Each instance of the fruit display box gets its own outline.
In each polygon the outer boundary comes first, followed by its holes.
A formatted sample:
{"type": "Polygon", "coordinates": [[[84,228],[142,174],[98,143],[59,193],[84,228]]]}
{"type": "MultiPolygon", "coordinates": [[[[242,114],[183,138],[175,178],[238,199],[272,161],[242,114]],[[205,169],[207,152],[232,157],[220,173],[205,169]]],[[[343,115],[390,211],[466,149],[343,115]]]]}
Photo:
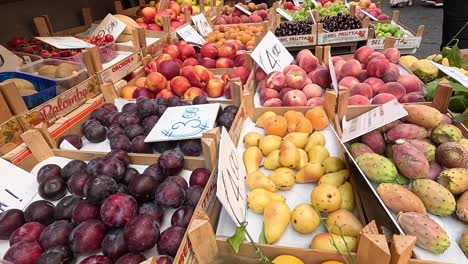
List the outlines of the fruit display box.
{"type": "Polygon", "coordinates": [[[394,11],[391,20],[386,22],[378,21],[372,21],[371,24],[369,34],[369,38],[367,41],[367,46],[371,47],[377,50],[383,50],[385,45],[385,38],[387,37],[377,35],[378,27],[377,28],[378,23],[383,23],[383,25],[390,25],[394,27],[398,27],[399,31],[403,32],[404,36],[387,36],[393,39],[394,43],[393,47],[399,49],[402,54],[410,54],[415,53],[418,48],[419,48],[424,31],[424,25],[420,25],[415,32],[410,29],[404,25],[399,21],[399,11],[394,11]]]}
{"type": "MultiPolygon", "coordinates": [[[[464,232],[466,225],[461,218],[466,217],[466,195],[461,195],[459,188],[466,188],[466,184],[452,185],[451,181],[450,170],[466,170],[465,168],[459,169],[447,169],[438,164],[446,163],[447,154],[442,154],[439,148],[443,149],[445,144],[458,145],[465,148],[461,143],[467,139],[461,139],[460,143],[444,143],[435,148],[430,141],[420,140],[425,135],[415,136],[409,136],[408,131],[404,126],[426,131],[421,125],[429,126],[429,122],[434,124],[443,119],[445,125],[452,122],[448,117],[444,117],[439,111],[428,104],[424,105],[406,104],[405,108],[409,114],[405,119],[408,124],[400,122],[392,123],[395,127],[387,125],[385,136],[386,140],[392,142],[397,138],[408,138],[396,142],[391,153],[387,146],[384,155],[379,147],[385,147],[385,142],[380,131],[381,127],[362,136],[360,141],[354,140],[344,145],[352,160],[351,166],[362,176],[358,180],[371,187],[373,192],[362,192],[362,199],[373,200],[380,204],[380,211],[365,203],[363,207],[367,215],[376,219],[388,217],[391,221],[389,227],[393,232],[416,236],[417,240],[414,252],[416,258],[431,261],[436,261],[454,263],[468,263],[462,251],[462,246],[458,243],[466,243],[464,232]],[[366,167],[373,162],[369,159],[365,159],[372,156],[379,157],[387,166],[382,177],[393,177],[398,168],[400,180],[394,181],[378,177],[366,167]],[[410,156],[412,165],[400,162],[402,151],[410,156]],[[423,148],[414,146],[419,142],[427,142],[425,150],[434,152],[420,152],[423,148]],[[426,178],[415,175],[425,171],[426,164],[429,174],[426,178]],[[444,210],[455,210],[455,205],[459,216],[447,214],[444,210]],[[434,117],[426,120],[424,115],[432,113],[434,117]],[[409,185],[410,180],[404,176],[417,178],[409,185]],[[426,193],[422,186],[431,190],[431,194],[426,193]],[[383,156],[392,155],[393,162],[383,156]],[[447,204],[441,204],[437,197],[444,200],[447,204]],[[428,236],[434,236],[434,239],[425,240],[428,236]],[[410,172],[404,165],[411,165],[410,172]],[[438,160],[427,163],[429,159],[434,159],[438,160]]],[[[343,109],[341,116],[345,116],[347,121],[366,113],[374,107],[350,108],[342,105],[339,109],[343,109]]],[[[441,128],[453,128],[459,137],[468,135],[465,127],[457,123],[452,124],[456,126],[449,125],[433,128],[433,141],[441,128]]],[[[447,109],[447,104],[441,104],[441,110],[447,109]]],[[[336,120],[341,122],[339,110],[336,120]]],[[[340,136],[342,131],[338,129],[340,136]]],[[[466,181],[463,177],[459,179],[466,181]]]]}
{"type": "Polygon", "coordinates": [[[243,24],[249,25],[250,24],[259,24],[265,21],[268,22],[268,26],[270,26],[272,22],[276,17],[276,9],[280,3],[276,2],[274,3],[271,8],[268,8],[266,3],[262,3],[256,4],[252,2],[247,4],[239,3],[232,5],[225,5],[224,7],[216,9],[217,13],[212,17],[207,17],[207,20],[213,25],[243,24]],[[239,5],[244,11],[238,8],[239,5]]]}
{"type": "Polygon", "coordinates": [[[283,45],[289,50],[293,50],[307,48],[313,48],[317,43],[317,25],[312,23],[311,20],[296,22],[298,21],[290,21],[292,22],[285,21],[281,21],[280,15],[276,15],[277,17],[275,21],[272,25],[271,31],[275,33],[275,34],[283,45]],[[302,35],[295,35],[297,34],[290,35],[288,27],[293,27],[299,23],[308,23],[308,27],[310,27],[309,33],[302,35]]]}
{"type": "MultiPolygon", "coordinates": [[[[3,155],[9,152],[18,146],[23,142],[20,136],[24,131],[21,126],[19,121],[15,115],[9,119],[1,122],[0,125],[0,155],[3,155]]],[[[0,104],[1,102],[3,98],[4,97],[0,98],[0,104]]],[[[2,102],[7,104],[4,101],[2,102]]]]}
{"type": "MultiPolygon", "coordinates": [[[[97,76],[102,84],[109,82],[114,83],[122,79],[133,72],[137,69],[143,65],[143,58],[142,51],[141,50],[134,52],[122,51],[117,53],[117,57],[111,61],[107,63],[102,64],[98,53],[97,56],[92,56],[97,76]]],[[[92,55],[97,53],[95,51],[92,55]]]]}
{"type": "MultiPolygon", "coordinates": [[[[58,150],[50,147],[39,131],[31,131],[22,135],[32,152],[39,160],[31,171],[30,180],[30,184],[23,183],[23,186],[30,186],[30,190],[18,193],[24,200],[18,209],[23,209],[29,206],[33,202],[41,199],[40,195],[45,195],[45,193],[41,193],[41,189],[37,192],[38,185],[35,180],[40,168],[47,164],[55,164],[62,168],[72,160],[78,160],[87,162],[106,155],[90,152],[79,152],[58,150]]],[[[202,190],[197,203],[192,206],[192,217],[188,218],[183,221],[189,231],[194,218],[193,215],[202,213],[206,214],[210,214],[214,204],[210,199],[210,194],[215,187],[213,184],[213,180],[215,173],[215,167],[211,166],[217,161],[217,155],[215,138],[204,140],[205,155],[205,159],[195,159],[187,158],[183,159],[183,168],[179,175],[183,177],[186,183],[188,182],[193,170],[199,168],[206,168],[211,172],[207,176],[203,175],[206,188],[196,187],[202,190]]],[[[170,227],[174,219],[173,215],[176,209],[169,208],[165,207],[161,225],[158,226],[161,232],[158,249],[174,256],[175,263],[192,263],[193,259],[192,246],[187,236],[187,232],[182,228],[183,232],[169,238],[169,244],[164,244],[163,240],[164,234],[164,230],[170,227]],[[172,239],[178,240],[175,245],[172,239]]],[[[138,157],[129,154],[129,167],[133,168],[142,173],[148,166],[158,162],[158,157],[138,157]]],[[[144,251],[144,255],[149,258],[159,255],[155,246],[144,251]]],[[[90,253],[84,253],[77,256],[76,261],[80,261],[86,257],[90,253]]],[[[2,251],[6,251],[9,242],[1,241],[2,251]]],[[[22,190],[25,188],[14,188],[12,192],[22,190]]],[[[91,245],[90,241],[85,245],[91,245]]],[[[213,131],[214,135],[219,132],[213,131]]],[[[100,241],[98,246],[100,249],[100,241]]]]}
{"type": "Polygon", "coordinates": [[[27,65],[27,64],[41,60],[43,58],[37,55],[20,52],[13,52],[16,56],[20,57],[23,61],[23,65],[27,65]]]}

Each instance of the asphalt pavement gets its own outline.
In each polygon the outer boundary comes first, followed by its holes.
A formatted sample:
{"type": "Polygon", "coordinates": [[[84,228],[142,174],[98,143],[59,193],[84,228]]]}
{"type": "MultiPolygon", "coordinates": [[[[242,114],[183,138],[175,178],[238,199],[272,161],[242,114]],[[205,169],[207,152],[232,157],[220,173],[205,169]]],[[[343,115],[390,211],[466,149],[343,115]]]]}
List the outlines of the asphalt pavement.
{"type": "Polygon", "coordinates": [[[390,5],[389,0],[382,0],[380,3],[383,12],[391,16],[393,10],[399,10],[400,14],[399,18],[400,22],[411,30],[416,31],[419,25],[425,25],[425,30],[423,35],[422,42],[415,55],[420,58],[439,52],[442,36],[442,31],[443,11],[442,7],[434,7],[420,0],[413,0],[413,6],[411,7],[406,6],[402,8],[391,8],[390,5]]]}

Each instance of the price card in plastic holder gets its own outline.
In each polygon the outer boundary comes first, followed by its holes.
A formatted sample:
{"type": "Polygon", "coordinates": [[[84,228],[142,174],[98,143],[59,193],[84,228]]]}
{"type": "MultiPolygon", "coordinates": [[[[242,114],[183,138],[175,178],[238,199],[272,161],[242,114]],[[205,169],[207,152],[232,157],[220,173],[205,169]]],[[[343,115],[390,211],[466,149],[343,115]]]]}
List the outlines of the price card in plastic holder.
{"type": "Polygon", "coordinates": [[[99,24],[94,30],[91,34],[91,37],[99,36],[103,37],[108,34],[111,34],[114,38],[115,39],[120,36],[121,33],[125,30],[126,26],[127,25],[114,16],[110,14],[108,14],[99,24]]]}
{"type": "Polygon", "coordinates": [[[186,41],[189,42],[201,45],[205,44],[206,42],[204,38],[190,25],[187,25],[182,27],[176,31],[179,36],[186,41]]]}
{"type": "Polygon", "coordinates": [[[199,14],[191,17],[193,22],[197,27],[201,35],[205,36],[212,32],[212,29],[203,13],[199,14]]]}
{"type": "Polygon", "coordinates": [[[247,173],[243,161],[229,135],[229,134],[223,126],[220,141],[219,152],[223,154],[219,156],[218,167],[217,190],[216,195],[231,218],[236,225],[244,221],[246,217],[246,199],[245,180],[247,173]]]}
{"type": "Polygon", "coordinates": [[[37,185],[35,177],[29,173],[1,158],[0,159],[0,168],[2,169],[2,173],[0,175],[1,179],[0,190],[0,213],[9,209],[15,208],[18,209],[23,209],[33,198],[37,192],[37,185]]]}
{"type": "Polygon", "coordinates": [[[269,31],[253,51],[251,55],[257,64],[268,74],[273,71],[281,71],[295,59],[293,57],[273,33],[269,31]]]}

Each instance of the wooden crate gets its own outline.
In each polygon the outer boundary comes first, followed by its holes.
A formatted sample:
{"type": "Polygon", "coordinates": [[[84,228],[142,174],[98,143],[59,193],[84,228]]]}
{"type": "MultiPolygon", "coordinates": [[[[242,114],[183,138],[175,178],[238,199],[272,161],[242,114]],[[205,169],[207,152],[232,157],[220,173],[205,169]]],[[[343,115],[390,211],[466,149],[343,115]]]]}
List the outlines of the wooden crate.
{"type": "MultiPolygon", "coordinates": [[[[280,41],[288,50],[292,51],[306,49],[314,49],[317,44],[317,25],[313,23],[310,34],[305,35],[285,36],[276,36],[280,41]]],[[[275,34],[275,30],[279,27],[281,23],[293,23],[295,22],[281,21],[281,17],[278,13],[275,19],[271,26],[270,32],[271,31],[275,34]]]]}

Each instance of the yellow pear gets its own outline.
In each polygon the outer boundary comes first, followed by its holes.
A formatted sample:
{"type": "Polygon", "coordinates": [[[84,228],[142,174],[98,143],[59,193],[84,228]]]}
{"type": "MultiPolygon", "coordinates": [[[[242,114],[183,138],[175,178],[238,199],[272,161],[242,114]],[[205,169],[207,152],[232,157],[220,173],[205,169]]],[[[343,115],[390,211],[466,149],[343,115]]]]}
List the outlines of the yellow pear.
{"type": "Polygon", "coordinates": [[[298,148],[298,150],[300,154],[300,161],[297,167],[295,168],[297,169],[301,169],[307,165],[308,163],[308,156],[307,152],[306,152],[302,149],[298,148]]]}
{"type": "Polygon", "coordinates": [[[279,159],[280,163],[283,167],[294,168],[298,166],[301,159],[300,154],[295,145],[291,142],[287,141],[283,141],[280,148],[280,155],[279,159]]]}
{"type": "Polygon", "coordinates": [[[340,186],[348,179],[349,175],[349,170],[346,169],[331,173],[328,173],[322,176],[319,181],[318,184],[328,184],[336,186],[334,187],[338,187],[340,186]]]}
{"type": "Polygon", "coordinates": [[[296,183],[308,183],[317,182],[325,173],[324,168],[321,164],[317,163],[308,163],[308,164],[297,172],[295,178],[296,183]]]}
{"type": "Polygon", "coordinates": [[[315,131],[317,132],[313,132],[309,137],[305,147],[304,146],[304,150],[308,152],[312,146],[318,145],[325,146],[326,141],[324,136],[321,132],[315,131]]]}
{"type": "Polygon", "coordinates": [[[258,147],[254,146],[253,146],[246,149],[243,154],[243,158],[244,164],[248,174],[259,170],[260,165],[262,160],[262,153],[258,147]]]}
{"type": "Polygon", "coordinates": [[[331,212],[336,210],[341,207],[341,194],[338,189],[338,188],[332,185],[327,184],[323,184],[315,187],[311,194],[311,203],[314,208],[318,209],[322,212],[331,212]]]}
{"type": "Polygon", "coordinates": [[[354,197],[352,185],[348,182],[346,182],[337,188],[340,191],[342,199],[341,208],[344,209],[348,210],[352,212],[354,209],[354,197]]]}
{"type": "Polygon", "coordinates": [[[281,146],[282,140],[282,138],[278,136],[274,135],[268,135],[262,138],[261,138],[258,145],[264,156],[266,156],[270,153],[275,150],[279,150],[281,146]]]}
{"type": "Polygon", "coordinates": [[[275,184],[278,188],[280,190],[287,190],[291,189],[295,182],[295,173],[292,169],[286,168],[282,167],[284,168],[279,168],[275,170],[268,176],[275,184]]]}
{"type": "Polygon", "coordinates": [[[277,264],[304,264],[304,262],[297,258],[297,257],[289,255],[281,255],[279,256],[278,256],[274,259],[273,259],[272,263],[277,264]]]}
{"type": "Polygon", "coordinates": [[[309,162],[312,163],[320,163],[320,164],[326,159],[330,157],[330,155],[328,150],[326,147],[319,145],[314,145],[313,147],[312,145],[308,151],[309,162]]]}
{"type": "Polygon", "coordinates": [[[255,132],[248,132],[243,138],[243,142],[246,148],[253,146],[258,146],[260,141],[263,136],[259,133],[255,132]]]}
{"type": "Polygon", "coordinates": [[[254,190],[258,188],[262,188],[266,190],[271,192],[275,192],[277,191],[277,187],[273,181],[272,181],[261,172],[257,171],[252,173],[247,174],[246,179],[247,184],[250,190],[254,190]]]}
{"type": "Polygon", "coordinates": [[[345,169],[345,165],[343,161],[340,158],[336,157],[329,157],[322,162],[323,167],[324,166],[326,174],[327,173],[331,173],[339,171],[345,169]]]}
{"type": "Polygon", "coordinates": [[[264,120],[268,118],[268,117],[275,116],[277,115],[275,113],[271,111],[268,111],[264,113],[257,119],[256,124],[257,127],[263,128],[263,124],[264,120]]]}
{"type": "Polygon", "coordinates": [[[265,169],[272,170],[279,168],[281,165],[279,161],[279,156],[280,152],[279,150],[275,150],[271,152],[270,152],[263,162],[263,166],[265,169]]]}
{"type": "Polygon", "coordinates": [[[291,142],[294,143],[297,148],[303,149],[305,146],[307,142],[309,137],[309,133],[299,132],[294,132],[286,135],[283,139],[291,142]]]}
{"type": "Polygon", "coordinates": [[[363,227],[360,221],[349,211],[345,209],[339,209],[328,214],[326,221],[325,219],[325,224],[330,232],[336,235],[340,235],[342,231],[344,236],[356,237],[358,236],[363,227]]]}
{"type": "Polygon", "coordinates": [[[292,227],[297,231],[303,234],[310,233],[317,229],[320,223],[320,217],[316,210],[309,204],[304,203],[296,206],[293,210],[291,214],[291,219],[292,227]]]}
{"type": "Polygon", "coordinates": [[[336,252],[337,251],[335,247],[332,243],[332,240],[337,247],[341,253],[345,253],[349,251],[354,252],[356,251],[356,246],[357,242],[356,238],[347,236],[342,237],[338,235],[326,233],[320,233],[315,235],[311,243],[311,248],[314,249],[332,251],[336,252]]]}
{"type": "Polygon", "coordinates": [[[290,210],[288,206],[285,202],[276,201],[272,201],[264,208],[264,232],[265,238],[268,244],[272,244],[279,240],[279,239],[286,229],[289,223],[290,219],[290,210]]]}
{"type": "Polygon", "coordinates": [[[248,193],[247,198],[247,206],[252,209],[255,213],[263,214],[265,208],[267,204],[274,200],[275,201],[285,201],[285,197],[282,195],[271,192],[261,188],[257,188],[248,193]]]}

